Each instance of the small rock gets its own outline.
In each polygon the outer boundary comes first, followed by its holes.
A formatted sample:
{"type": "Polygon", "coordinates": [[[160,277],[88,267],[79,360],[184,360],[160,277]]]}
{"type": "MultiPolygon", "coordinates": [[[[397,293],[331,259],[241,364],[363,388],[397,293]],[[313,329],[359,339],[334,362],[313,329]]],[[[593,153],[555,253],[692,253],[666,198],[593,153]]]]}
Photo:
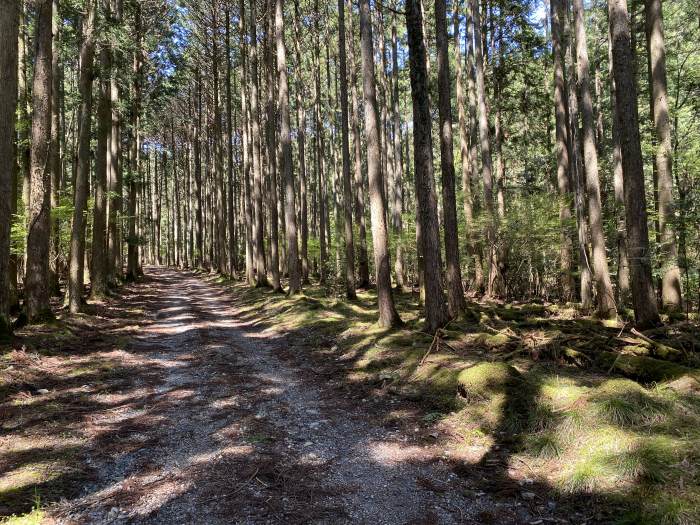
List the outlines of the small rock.
{"type": "Polygon", "coordinates": [[[44,388],[39,388],[41,389],[37,389],[37,393],[42,395],[50,393],[49,392],[49,390],[44,388]]]}
{"type": "Polygon", "coordinates": [[[522,498],[526,500],[532,500],[535,498],[536,494],[532,492],[526,491],[522,491],[521,494],[522,498]]]}

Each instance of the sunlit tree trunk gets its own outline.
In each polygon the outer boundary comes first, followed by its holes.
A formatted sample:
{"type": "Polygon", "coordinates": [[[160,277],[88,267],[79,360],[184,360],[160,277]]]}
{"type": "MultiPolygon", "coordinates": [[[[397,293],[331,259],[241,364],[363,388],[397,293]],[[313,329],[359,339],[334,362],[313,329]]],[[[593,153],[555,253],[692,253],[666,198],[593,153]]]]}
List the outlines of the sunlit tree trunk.
{"type": "Polygon", "coordinates": [[[588,201],[588,218],[590,230],[592,247],[593,270],[597,294],[596,299],[598,316],[605,319],[616,316],[616,309],[613,290],[609,272],[603,228],[603,222],[598,169],[598,154],[596,146],[596,128],[590,84],[590,78],[588,54],[584,21],[583,0],[574,0],[574,20],[577,61],[577,71],[582,120],[583,134],[582,140],[583,145],[585,176],[588,201]]]}
{"type": "Polygon", "coordinates": [[[656,134],[655,162],[658,185],[658,222],[660,246],[659,258],[662,264],[662,305],[669,310],[679,310],[682,305],[680,270],[678,266],[678,254],[674,221],[674,209],[672,163],[673,158],[668,104],[665,43],[663,25],[662,0],[645,0],[646,32],[649,51],[651,108],[656,134]]]}
{"type": "Polygon", "coordinates": [[[647,217],[637,100],[637,92],[633,72],[632,50],[630,44],[630,29],[626,0],[608,0],[610,33],[612,41],[613,71],[615,82],[615,96],[618,113],[624,185],[625,211],[630,268],[632,299],[637,326],[646,327],[659,324],[660,320],[658,313],[652,279],[648,234],[647,217]]]}
{"type": "Polygon", "coordinates": [[[383,193],[383,178],[381,170],[381,150],[379,128],[379,113],[377,108],[372,30],[369,0],[360,0],[360,25],[363,80],[363,91],[365,103],[365,129],[367,137],[367,156],[372,232],[379,313],[378,324],[382,327],[390,327],[400,325],[401,321],[395,307],[392,293],[386,215],[386,206],[383,193]]]}
{"type": "MultiPolygon", "coordinates": [[[[438,53],[437,57],[438,79],[438,93],[442,188],[446,273],[448,306],[450,317],[457,317],[465,308],[464,290],[462,282],[459,251],[456,204],[452,130],[451,85],[449,62],[449,47],[447,31],[446,0],[435,0],[436,41],[438,53]]],[[[426,124],[430,125],[429,113],[426,124]]],[[[414,10],[420,15],[420,9],[414,10]]]]}

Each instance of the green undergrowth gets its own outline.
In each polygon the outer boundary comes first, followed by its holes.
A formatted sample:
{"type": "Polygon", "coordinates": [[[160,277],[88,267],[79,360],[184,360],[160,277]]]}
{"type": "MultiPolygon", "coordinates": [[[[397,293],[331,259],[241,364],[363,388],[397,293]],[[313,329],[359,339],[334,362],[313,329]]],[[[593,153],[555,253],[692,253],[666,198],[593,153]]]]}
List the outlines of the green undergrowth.
{"type": "Polygon", "coordinates": [[[648,341],[633,335],[623,323],[605,322],[582,316],[573,305],[547,305],[535,304],[501,305],[470,303],[467,314],[440,330],[438,339],[424,332],[417,294],[395,294],[405,327],[389,331],[376,326],[376,294],[365,290],[352,302],[314,285],[306,288],[304,294],[290,297],[228,281],[236,296],[241,315],[253,322],[297,335],[289,350],[343,363],[347,382],[421,401],[427,414],[423,419],[425,425],[449,425],[462,438],[453,446],[509,450],[513,460],[529,465],[528,474],[563,498],[596,496],[625,511],[616,512],[616,522],[685,524],[700,522],[700,402],[696,348],[700,348],[697,325],[686,321],[646,333],[648,341]]]}

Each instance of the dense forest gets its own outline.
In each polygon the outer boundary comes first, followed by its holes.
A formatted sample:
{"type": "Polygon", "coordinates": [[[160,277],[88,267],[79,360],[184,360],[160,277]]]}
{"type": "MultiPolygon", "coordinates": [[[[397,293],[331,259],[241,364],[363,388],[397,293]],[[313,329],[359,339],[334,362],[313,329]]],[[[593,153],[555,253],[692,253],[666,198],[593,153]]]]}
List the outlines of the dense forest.
{"type": "MultiPolygon", "coordinates": [[[[285,301],[306,297],[310,310],[329,303],[348,320],[365,304],[371,318],[365,329],[406,330],[429,338],[418,367],[433,353],[456,351],[449,335],[467,322],[485,332],[475,347],[509,349],[497,361],[513,360],[528,347],[519,328],[538,312],[580,323],[564,339],[552,361],[621,375],[646,385],[697,373],[700,305],[700,7],[697,0],[278,0],[0,0],[0,334],[53,338],[60,320],[84,319],[116,297],[166,268],[234,284],[243,297],[265,298],[259,312],[274,311],[286,320],[285,301]],[[625,352],[608,351],[611,344],[627,337],[625,352]]],[[[672,523],[700,514],[695,491],[688,512],[672,523]]],[[[469,401],[469,378],[459,376],[460,394],[469,401]]],[[[527,356],[536,362],[546,354],[537,345],[527,356]]],[[[495,372],[522,375],[513,367],[495,372]]]]}
{"type": "Polygon", "coordinates": [[[698,205],[698,10],[694,2],[671,2],[663,15],[661,2],[572,2],[476,2],[337,5],[306,3],[146,2],[6,2],[3,10],[2,253],[2,318],[21,305],[30,323],[50,313],[50,296],[62,295],[72,312],[80,311],[88,279],[90,297],[99,298],[120,280],[137,278],[144,263],[206,268],[280,291],[298,293],[311,278],[354,297],[356,288],[378,287],[380,325],[400,324],[391,291],[418,288],[425,303],[426,329],[433,331],[465,308],[464,296],[573,302],[603,318],[631,315],[642,328],[660,323],[659,312],[686,313],[698,305],[699,216],[698,205]]]}

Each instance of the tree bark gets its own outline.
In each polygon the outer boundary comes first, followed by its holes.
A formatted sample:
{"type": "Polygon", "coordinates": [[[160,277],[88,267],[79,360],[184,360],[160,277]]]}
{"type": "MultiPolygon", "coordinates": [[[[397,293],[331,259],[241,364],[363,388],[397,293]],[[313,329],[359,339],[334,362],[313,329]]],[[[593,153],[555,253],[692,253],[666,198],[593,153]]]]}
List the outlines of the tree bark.
{"type": "Polygon", "coordinates": [[[249,29],[250,43],[249,47],[250,67],[250,90],[251,131],[253,174],[252,196],[253,212],[253,256],[256,275],[256,286],[268,286],[265,264],[263,217],[262,178],[262,168],[260,144],[260,131],[258,101],[258,73],[257,40],[255,1],[250,3],[249,29]]]}
{"type": "MultiPolygon", "coordinates": [[[[92,255],[90,276],[91,284],[91,298],[102,299],[107,293],[107,256],[106,233],[106,190],[108,165],[111,165],[110,139],[111,127],[111,94],[110,85],[111,65],[111,53],[108,42],[101,42],[100,55],[100,93],[97,111],[97,147],[95,155],[95,172],[94,176],[95,202],[93,211],[92,242],[92,255]]],[[[105,17],[110,18],[109,0],[102,0],[102,9],[105,17]]]]}
{"type": "Polygon", "coordinates": [[[575,36],[577,56],[577,71],[583,130],[583,146],[586,187],[588,198],[588,218],[591,236],[593,265],[593,273],[595,278],[597,311],[599,317],[605,319],[616,317],[616,309],[613,290],[609,272],[603,228],[603,222],[599,182],[598,163],[598,155],[596,145],[596,128],[590,84],[589,62],[584,21],[583,0],[574,0],[574,14],[575,36]]]}
{"type": "Polygon", "coordinates": [[[383,191],[383,178],[381,170],[381,146],[379,136],[379,115],[377,107],[373,45],[369,0],[360,0],[360,25],[363,80],[363,90],[365,105],[365,127],[367,138],[367,159],[370,200],[370,209],[379,313],[378,325],[382,327],[394,327],[402,324],[394,303],[391,284],[385,201],[383,191]]]}
{"type": "Polygon", "coordinates": [[[287,267],[289,275],[289,295],[301,292],[301,280],[299,268],[295,192],[294,175],[292,157],[287,70],[286,57],[286,49],[284,37],[284,23],[283,0],[275,0],[275,29],[278,81],[278,105],[281,118],[280,137],[282,150],[280,171],[284,174],[285,192],[285,220],[287,247],[287,267]]]}
{"type": "Polygon", "coordinates": [[[344,227],[345,255],[345,273],[346,295],[348,299],[355,299],[354,246],[352,216],[352,194],[350,170],[348,109],[348,96],[345,37],[345,9],[344,0],[338,0],[339,64],[340,89],[342,148],[342,175],[343,197],[344,227]]]}
{"type": "Polygon", "coordinates": [[[84,290],[85,221],[86,217],[91,156],[90,145],[91,138],[93,66],[95,45],[94,34],[95,12],[95,0],[87,0],[85,6],[86,10],[83,21],[83,41],[80,52],[80,71],[79,88],[81,101],[80,112],[81,120],[79,128],[78,151],[78,164],[76,173],[74,193],[74,208],[71,235],[71,240],[68,297],[68,305],[71,313],[78,313],[81,309],[84,290]]]}
{"type": "Polygon", "coordinates": [[[637,325],[643,328],[656,325],[660,323],[655,297],[652,278],[648,234],[647,217],[637,100],[637,93],[633,71],[632,49],[630,43],[630,29],[626,0],[609,0],[608,6],[609,10],[610,35],[612,39],[613,70],[615,82],[615,97],[619,116],[627,234],[633,306],[637,325]]]}
{"type": "Polygon", "coordinates": [[[562,298],[565,303],[573,299],[575,291],[575,285],[573,277],[573,265],[572,242],[569,230],[572,217],[571,212],[571,180],[570,171],[568,127],[568,92],[565,74],[565,66],[563,48],[562,22],[560,16],[563,11],[561,7],[563,0],[554,0],[550,12],[553,55],[556,148],[557,166],[557,180],[559,192],[560,248],[560,263],[562,298]]]}
{"type": "Polygon", "coordinates": [[[271,285],[275,292],[282,292],[280,280],[279,241],[279,225],[277,179],[277,143],[276,136],[277,118],[274,93],[276,88],[274,59],[275,33],[275,6],[276,0],[268,0],[268,12],[265,53],[267,86],[267,120],[266,125],[268,180],[269,185],[268,204],[270,215],[270,267],[272,279],[271,285]]]}
{"type": "Polygon", "coordinates": [[[647,42],[649,51],[651,107],[656,136],[655,162],[658,188],[658,221],[660,248],[659,257],[662,264],[662,303],[664,308],[670,311],[679,311],[682,305],[680,270],[678,266],[678,254],[674,221],[674,211],[672,161],[673,157],[668,105],[665,45],[663,23],[662,0],[646,0],[645,5],[647,42]]]}
{"type": "MultiPolygon", "coordinates": [[[[409,56],[414,129],[413,128],[415,170],[414,174],[416,197],[418,202],[417,221],[420,225],[421,235],[418,256],[423,258],[425,297],[424,311],[427,332],[433,333],[447,322],[448,316],[441,280],[442,263],[437,210],[437,201],[435,193],[433,168],[430,106],[428,92],[428,81],[421,9],[419,3],[414,0],[406,0],[406,23],[408,35],[409,56]]],[[[445,119],[442,112],[441,121],[445,119]]]]}
{"type": "Polygon", "coordinates": [[[18,91],[18,42],[20,3],[16,0],[0,0],[0,10],[3,14],[0,18],[0,159],[4,159],[0,166],[0,336],[10,332],[11,281],[10,268],[10,242],[12,218],[12,200],[16,192],[13,189],[16,170],[15,128],[18,91]]]}
{"type": "MultiPolygon", "coordinates": [[[[446,0],[435,0],[436,41],[437,49],[438,88],[442,190],[446,272],[448,307],[449,315],[453,318],[458,316],[466,307],[462,282],[459,251],[455,188],[455,176],[453,152],[451,95],[451,81],[450,76],[446,8],[446,0]]],[[[414,9],[420,17],[420,8],[414,9]]],[[[430,119],[425,123],[430,126],[430,119]]]]}
{"type": "Polygon", "coordinates": [[[351,106],[351,129],[353,138],[354,160],[354,171],[353,175],[354,189],[354,202],[355,222],[358,226],[358,276],[357,287],[366,288],[370,286],[369,273],[369,260],[368,256],[365,212],[364,179],[362,168],[362,148],[359,119],[360,106],[357,90],[357,71],[355,61],[353,12],[351,0],[346,0],[349,8],[349,37],[348,41],[350,78],[351,106]]]}
{"type": "Polygon", "coordinates": [[[51,175],[50,168],[52,80],[52,0],[41,0],[36,3],[37,15],[36,21],[34,71],[32,101],[33,113],[31,135],[30,192],[28,215],[27,253],[25,284],[26,313],[29,322],[38,322],[51,315],[49,300],[49,260],[51,175]]]}
{"type": "Polygon", "coordinates": [[[479,133],[482,159],[482,173],[484,188],[484,197],[487,216],[486,234],[488,246],[488,256],[487,260],[488,276],[486,295],[490,297],[496,296],[500,292],[498,284],[499,278],[497,274],[499,269],[498,252],[496,248],[497,235],[496,218],[494,210],[493,185],[493,167],[491,151],[491,144],[485,88],[483,46],[481,31],[481,20],[478,0],[468,0],[471,2],[473,19],[472,23],[475,46],[476,95],[478,108],[479,133]]]}

